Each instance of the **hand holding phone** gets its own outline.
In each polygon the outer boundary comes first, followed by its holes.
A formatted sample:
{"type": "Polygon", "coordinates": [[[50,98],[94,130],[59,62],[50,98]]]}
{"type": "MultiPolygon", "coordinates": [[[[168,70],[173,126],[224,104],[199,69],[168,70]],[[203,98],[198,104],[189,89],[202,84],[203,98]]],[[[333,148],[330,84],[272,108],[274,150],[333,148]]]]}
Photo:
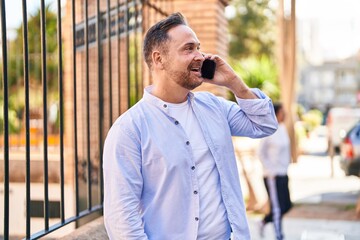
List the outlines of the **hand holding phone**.
{"type": "Polygon", "coordinates": [[[201,74],[203,78],[209,79],[213,79],[215,73],[216,65],[215,61],[209,59],[205,59],[202,66],[201,70],[201,74]]]}

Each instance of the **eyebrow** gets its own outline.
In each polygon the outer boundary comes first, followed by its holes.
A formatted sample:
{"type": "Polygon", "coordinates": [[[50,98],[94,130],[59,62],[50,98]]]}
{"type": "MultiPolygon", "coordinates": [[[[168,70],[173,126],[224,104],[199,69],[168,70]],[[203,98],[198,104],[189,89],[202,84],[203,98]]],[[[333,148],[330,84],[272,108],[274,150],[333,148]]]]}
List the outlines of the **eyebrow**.
{"type": "Polygon", "coordinates": [[[183,47],[191,46],[195,46],[194,45],[198,47],[200,47],[200,42],[189,42],[185,44],[184,45],[183,47]]]}

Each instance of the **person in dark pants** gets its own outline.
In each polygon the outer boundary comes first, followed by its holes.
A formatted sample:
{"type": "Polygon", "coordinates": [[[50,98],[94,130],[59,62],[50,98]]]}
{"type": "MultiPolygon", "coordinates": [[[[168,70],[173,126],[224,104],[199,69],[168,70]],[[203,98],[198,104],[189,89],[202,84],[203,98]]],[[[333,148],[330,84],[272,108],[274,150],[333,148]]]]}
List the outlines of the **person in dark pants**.
{"type": "Polygon", "coordinates": [[[290,142],[287,130],[285,124],[284,125],[285,113],[282,104],[276,104],[275,102],[274,107],[275,112],[279,125],[278,130],[272,135],[260,140],[259,150],[258,155],[263,167],[264,181],[270,204],[270,212],[264,216],[263,220],[259,223],[260,235],[263,236],[264,227],[268,222],[273,222],[275,231],[276,239],[283,240],[282,221],[283,215],[291,209],[292,205],[288,184],[289,181],[287,173],[290,162],[291,155],[290,150],[290,142]]]}

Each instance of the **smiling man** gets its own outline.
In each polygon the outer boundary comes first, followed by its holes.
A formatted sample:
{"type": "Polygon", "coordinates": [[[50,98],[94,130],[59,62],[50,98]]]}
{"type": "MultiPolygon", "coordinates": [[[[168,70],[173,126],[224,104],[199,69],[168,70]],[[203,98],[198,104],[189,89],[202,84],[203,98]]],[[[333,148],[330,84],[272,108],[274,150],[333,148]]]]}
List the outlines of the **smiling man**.
{"type": "Polygon", "coordinates": [[[258,138],[270,135],[278,128],[271,100],[258,89],[250,89],[224,60],[215,55],[200,52],[200,42],[181,14],[175,13],[157,23],[148,30],[144,40],[144,57],[153,77],[153,85],[146,87],[143,98],[115,121],[108,134],[105,142],[103,159],[104,183],[104,218],[106,229],[110,239],[198,240],[229,240],[232,231],[233,239],[250,239],[232,141],[232,136],[243,136],[258,138]],[[237,99],[237,104],[206,92],[190,92],[204,82],[226,87],[234,93],[237,99]],[[201,68],[205,58],[216,62],[215,74],[212,80],[201,77],[201,68]]]}

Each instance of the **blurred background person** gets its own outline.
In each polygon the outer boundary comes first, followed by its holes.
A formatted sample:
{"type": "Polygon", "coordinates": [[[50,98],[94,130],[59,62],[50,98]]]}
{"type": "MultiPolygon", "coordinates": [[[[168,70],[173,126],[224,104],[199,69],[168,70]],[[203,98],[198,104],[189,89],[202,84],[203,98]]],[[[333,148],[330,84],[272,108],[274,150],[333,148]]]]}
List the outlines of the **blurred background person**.
{"type": "Polygon", "coordinates": [[[277,240],[283,240],[282,223],[282,216],[291,209],[292,205],[289,192],[288,181],[289,181],[287,173],[291,157],[290,139],[284,122],[285,118],[285,112],[281,103],[275,103],[274,106],[275,113],[279,124],[277,131],[271,136],[261,139],[259,144],[258,155],[263,167],[264,182],[267,192],[270,205],[270,210],[268,214],[267,213],[259,224],[260,235],[263,237],[264,233],[264,228],[267,223],[273,222],[274,227],[277,240]]]}

